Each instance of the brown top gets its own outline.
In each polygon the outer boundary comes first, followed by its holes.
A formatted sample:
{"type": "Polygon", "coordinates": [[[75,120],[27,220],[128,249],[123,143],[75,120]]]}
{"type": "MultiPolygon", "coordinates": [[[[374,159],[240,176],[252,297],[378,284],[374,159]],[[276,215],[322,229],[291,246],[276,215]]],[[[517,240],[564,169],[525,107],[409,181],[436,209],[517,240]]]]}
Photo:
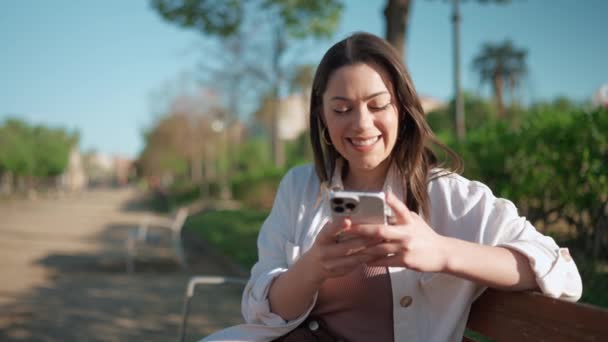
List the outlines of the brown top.
{"type": "Polygon", "coordinates": [[[323,319],[331,332],[347,341],[393,341],[393,312],[391,282],[387,267],[370,267],[363,265],[343,277],[327,279],[320,289],[317,302],[310,315],[318,316],[323,319]]]}

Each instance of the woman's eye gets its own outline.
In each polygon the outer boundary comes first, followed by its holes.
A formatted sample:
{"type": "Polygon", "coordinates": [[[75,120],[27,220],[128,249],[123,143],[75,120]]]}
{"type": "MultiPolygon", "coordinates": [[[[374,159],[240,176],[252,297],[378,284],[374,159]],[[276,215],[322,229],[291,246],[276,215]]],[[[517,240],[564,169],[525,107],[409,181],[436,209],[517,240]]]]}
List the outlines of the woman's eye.
{"type": "Polygon", "coordinates": [[[332,110],[336,113],[341,114],[345,113],[349,111],[349,108],[343,107],[341,108],[335,108],[332,110]]]}
{"type": "Polygon", "coordinates": [[[383,110],[388,108],[388,106],[392,103],[388,102],[387,104],[383,105],[370,105],[370,109],[373,110],[383,110]]]}

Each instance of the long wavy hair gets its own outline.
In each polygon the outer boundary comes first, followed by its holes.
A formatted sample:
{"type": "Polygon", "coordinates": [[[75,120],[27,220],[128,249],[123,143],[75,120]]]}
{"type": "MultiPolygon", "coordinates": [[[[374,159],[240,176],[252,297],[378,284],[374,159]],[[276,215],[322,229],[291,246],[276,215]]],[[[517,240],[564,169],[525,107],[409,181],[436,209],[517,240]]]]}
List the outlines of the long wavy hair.
{"type": "Polygon", "coordinates": [[[374,35],[366,33],[355,33],[332,46],[324,55],[315,73],[310,100],[310,135],[315,163],[315,170],[321,182],[327,184],[333,175],[337,159],[341,157],[338,151],[331,145],[324,143],[322,135],[325,128],[323,117],[323,96],[329,79],[336,70],[345,66],[362,63],[381,67],[389,77],[391,85],[387,85],[390,90],[399,114],[397,140],[389,157],[403,179],[404,201],[409,209],[428,217],[430,207],[427,189],[428,181],[450,172],[460,173],[462,169],[462,161],[457,154],[438,140],[427,123],[425,115],[409,74],[400,59],[395,49],[386,41],[374,35]],[[437,174],[429,175],[434,167],[438,167],[445,171],[437,174]]]}

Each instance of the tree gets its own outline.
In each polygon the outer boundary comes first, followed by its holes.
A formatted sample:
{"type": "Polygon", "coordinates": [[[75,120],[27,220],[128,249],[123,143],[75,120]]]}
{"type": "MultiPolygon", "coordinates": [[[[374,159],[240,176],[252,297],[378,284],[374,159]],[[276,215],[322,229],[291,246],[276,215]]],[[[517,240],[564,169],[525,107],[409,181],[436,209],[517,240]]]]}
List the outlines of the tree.
{"type": "Polygon", "coordinates": [[[511,41],[507,40],[502,43],[495,44],[491,43],[485,43],[480,52],[473,60],[473,67],[479,74],[481,83],[487,82],[491,83],[494,95],[498,116],[504,119],[505,113],[503,97],[505,87],[509,87],[512,94],[514,89],[517,87],[521,80],[527,74],[526,57],[528,52],[524,49],[515,47],[511,41]]]}
{"type": "Polygon", "coordinates": [[[15,119],[8,119],[0,128],[0,171],[8,173],[17,176],[31,175],[35,169],[34,148],[32,141],[31,127],[21,120],[15,119]]]}
{"type": "Polygon", "coordinates": [[[0,180],[5,192],[11,193],[13,179],[18,181],[22,185],[27,185],[31,190],[36,180],[45,179],[58,176],[63,173],[68,165],[70,151],[78,144],[79,136],[77,132],[70,132],[62,128],[52,128],[41,125],[33,126],[19,119],[7,119],[0,127],[0,180]]]}
{"type": "Polygon", "coordinates": [[[387,0],[384,11],[385,21],[385,37],[388,42],[395,47],[397,51],[400,55],[401,59],[405,61],[406,51],[406,41],[408,28],[409,16],[413,0],[387,0]]]}
{"type": "Polygon", "coordinates": [[[32,128],[32,142],[35,146],[34,153],[35,166],[32,175],[40,178],[53,177],[60,175],[64,172],[68,165],[70,153],[73,147],[77,145],[79,138],[77,133],[70,133],[62,129],[55,129],[42,126],[37,126],[32,128]]]}
{"type": "MultiPolygon", "coordinates": [[[[177,24],[183,27],[195,29],[205,34],[222,38],[231,37],[238,33],[244,21],[246,14],[256,11],[269,16],[270,41],[271,61],[274,76],[271,80],[274,97],[278,99],[284,76],[281,67],[281,62],[287,47],[287,38],[302,39],[309,37],[318,38],[327,38],[333,33],[339,21],[343,4],[337,0],[261,0],[247,3],[236,0],[223,1],[201,0],[151,0],[152,5],[164,19],[177,24]]],[[[273,159],[276,166],[281,166],[284,158],[281,143],[278,137],[278,114],[275,109],[273,113],[271,140],[273,159]]]]}
{"type": "Polygon", "coordinates": [[[307,92],[311,89],[314,77],[316,66],[309,64],[303,64],[296,67],[290,79],[290,87],[292,92],[307,92]]]}
{"type": "MultiPolygon", "coordinates": [[[[385,39],[394,46],[401,55],[403,60],[406,60],[408,24],[409,24],[409,17],[415,0],[386,0],[386,4],[384,9],[385,25],[385,39]]],[[[508,3],[512,0],[477,0],[480,4],[492,3],[501,4],[508,3]]],[[[458,2],[458,0],[448,0],[452,2],[458,2]]]]}
{"type": "MultiPolygon", "coordinates": [[[[387,0],[384,12],[385,18],[385,38],[395,47],[405,63],[406,57],[406,45],[409,17],[413,0],[387,0]]],[[[450,0],[453,4],[453,12],[452,16],[453,26],[454,88],[454,96],[456,104],[454,108],[453,118],[456,135],[459,139],[463,139],[465,134],[465,125],[464,102],[460,85],[460,31],[459,27],[460,19],[459,0],[450,0]]],[[[481,3],[507,3],[511,0],[476,0],[481,3]]]]}
{"type": "MultiPolygon", "coordinates": [[[[466,128],[467,132],[475,131],[495,120],[496,116],[495,108],[492,102],[485,99],[473,93],[467,92],[463,92],[464,108],[467,114],[466,128]]],[[[455,101],[453,98],[447,106],[432,111],[427,114],[427,120],[433,131],[448,142],[450,142],[457,137],[453,135],[453,128],[448,118],[454,111],[455,101]]]]}

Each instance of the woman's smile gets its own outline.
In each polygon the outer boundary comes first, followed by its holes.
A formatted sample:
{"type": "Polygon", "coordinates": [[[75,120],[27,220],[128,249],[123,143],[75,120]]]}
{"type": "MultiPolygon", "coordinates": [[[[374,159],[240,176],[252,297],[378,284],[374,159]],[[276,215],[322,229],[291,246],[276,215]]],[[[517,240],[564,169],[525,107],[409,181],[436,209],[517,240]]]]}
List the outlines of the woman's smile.
{"type": "Polygon", "coordinates": [[[377,136],[367,137],[351,137],[345,139],[350,143],[349,145],[354,149],[360,152],[367,152],[372,150],[375,146],[377,142],[381,140],[382,134],[377,136]]]}

